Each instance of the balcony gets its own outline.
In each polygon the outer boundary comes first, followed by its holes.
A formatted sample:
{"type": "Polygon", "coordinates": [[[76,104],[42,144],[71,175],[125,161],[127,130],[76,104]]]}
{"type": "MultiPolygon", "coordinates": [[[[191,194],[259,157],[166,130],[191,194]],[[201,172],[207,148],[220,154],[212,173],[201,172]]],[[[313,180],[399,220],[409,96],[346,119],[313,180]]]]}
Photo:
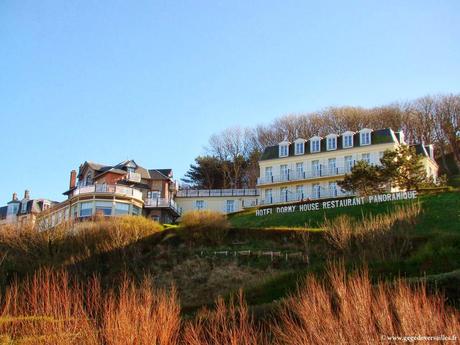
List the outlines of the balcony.
{"type": "Polygon", "coordinates": [[[181,209],[174,200],[170,200],[165,198],[146,198],[144,202],[144,207],[147,208],[169,208],[174,211],[177,215],[181,215],[181,209]]]}
{"type": "Polygon", "coordinates": [[[133,172],[129,172],[126,176],[126,180],[131,182],[140,183],[141,179],[141,174],[133,172]]]}
{"type": "Polygon", "coordinates": [[[136,189],[129,187],[118,185],[98,184],[93,185],[83,186],[78,187],[74,190],[72,192],[71,196],[73,197],[81,195],[94,194],[110,194],[131,197],[139,200],[143,200],[142,192],[136,189]]]}
{"type": "Polygon", "coordinates": [[[310,194],[304,193],[299,194],[295,193],[286,193],[285,195],[278,197],[269,197],[261,198],[260,205],[267,205],[287,203],[298,202],[306,202],[324,199],[338,198],[349,197],[355,194],[347,192],[342,192],[338,190],[329,190],[322,188],[310,194]]]}
{"type": "Polygon", "coordinates": [[[259,177],[257,181],[257,185],[262,185],[294,181],[298,181],[316,179],[326,177],[341,176],[345,174],[350,172],[350,170],[342,167],[327,167],[321,166],[317,169],[309,171],[297,172],[288,171],[287,173],[276,176],[271,175],[263,177],[259,177]]]}
{"type": "Polygon", "coordinates": [[[235,196],[259,196],[257,189],[184,189],[178,191],[176,195],[178,197],[187,197],[191,198],[196,197],[219,197],[226,196],[224,197],[235,196]]]}

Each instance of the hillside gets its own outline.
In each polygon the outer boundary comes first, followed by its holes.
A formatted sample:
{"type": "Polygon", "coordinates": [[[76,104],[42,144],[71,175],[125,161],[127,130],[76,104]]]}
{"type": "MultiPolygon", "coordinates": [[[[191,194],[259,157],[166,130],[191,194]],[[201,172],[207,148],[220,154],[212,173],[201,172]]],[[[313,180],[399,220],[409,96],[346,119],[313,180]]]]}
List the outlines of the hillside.
{"type": "Polygon", "coordinates": [[[368,265],[372,277],[390,279],[399,276],[415,278],[421,277],[438,286],[445,286],[451,302],[455,304],[459,302],[459,276],[457,271],[460,265],[460,192],[448,192],[419,197],[420,212],[412,223],[402,218],[391,226],[392,230],[377,238],[353,240],[346,250],[339,250],[324,237],[324,220],[332,222],[344,213],[358,223],[377,215],[385,217],[397,211],[397,207],[410,205],[409,201],[312,212],[307,215],[303,213],[255,217],[253,211],[235,215],[229,219],[233,227],[223,236],[216,238],[188,236],[187,229],[176,227],[164,229],[152,227],[151,223],[142,221],[134,227],[129,221],[122,225],[116,220],[88,224],[83,236],[71,236],[60,234],[43,234],[38,237],[25,232],[16,243],[3,237],[0,243],[0,250],[4,255],[0,263],[1,283],[4,287],[15,276],[23,277],[42,267],[65,267],[80,277],[88,277],[95,273],[100,275],[105,286],[110,286],[117,282],[125,272],[139,281],[147,273],[157,286],[169,287],[174,283],[177,287],[184,312],[195,310],[199,306],[211,303],[219,295],[227,295],[241,288],[245,290],[249,303],[253,305],[267,305],[293,291],[299,278],[311,272],[322,274],[329,260],[343,260],[347,267],[359,267],[364,264],[368,265]]]}

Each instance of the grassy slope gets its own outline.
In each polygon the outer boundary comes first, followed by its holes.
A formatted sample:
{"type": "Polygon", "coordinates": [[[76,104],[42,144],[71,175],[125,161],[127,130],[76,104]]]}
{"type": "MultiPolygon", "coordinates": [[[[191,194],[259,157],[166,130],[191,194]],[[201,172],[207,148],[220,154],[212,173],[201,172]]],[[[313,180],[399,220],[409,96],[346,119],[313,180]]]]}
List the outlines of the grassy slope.
{"type": "MultiPolygon", "coordinates": [[[[428,284],[444,289],[453,303],[460,306],[460,277],[458,273],[452,274],[446,273],[457,270],[460,266],[460,192],[449,192],[437,194],[420,196],[419,200],[422,205],[422,213],[415,228],[410,234],[412,246],[408,256],[402,259],[391,261],[374,261],[368,263],[371,275],[378,278],[389,279],[400,276],[413,277],[414,281],[421,277],[425,277],[428,284]]],[[[325,217],[332,218],[344,213],[344,209],[332,209],[307,213],[275,214],[263,217],[256,217],[252,211],[236,215],[231,218],[232,226],[245,228],[268,227],[266,226],[318,227],[325,217]]],[[[317,256],[308,267],[281,275],[262,284],[249,288],[246,292],[249,302],[253,304],[267,303],[281,297],[294,289],[298,279],[312,272],[320,273],[324,270],[326,259],[317,256]]],[[[347,208],[346,213],[350,216],[358,218],[365,214],[375,214],[389,212],[397,205],[408,201],[394,203],[374,204],[347,208]]],[[[357,262],[345,262],[351,266],[357,262]]]]}

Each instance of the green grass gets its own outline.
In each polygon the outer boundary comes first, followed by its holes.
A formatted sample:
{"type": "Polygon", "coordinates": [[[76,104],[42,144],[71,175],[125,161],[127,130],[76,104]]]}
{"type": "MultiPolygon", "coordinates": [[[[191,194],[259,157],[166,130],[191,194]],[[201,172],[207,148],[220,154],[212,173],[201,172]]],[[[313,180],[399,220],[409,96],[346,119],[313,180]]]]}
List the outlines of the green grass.
{"type": "MultiPolygon", "coordinates": [[[[332,219],[340,215],[345,214],[354,218],[361,218],[363,215],[387,213],[391,212],[396,206],[412,202],[414,201],[399,201],[377,204],[365,204],[361,206],[355,206],[343,208],[328,209],[315,211],[278,214],[274,213],[266,216],[256,216],[254,210],[236,214],[229,217],[232,226],[236,228],[277,228],[281,227],[286,228],[320,228],[325,218],[332,219]]],[[[455,192],[427,195],[422,195],[418,199],[422,204],[424,212],[423,219],[420,223],[418,230],[426,232],[432,232],[439,228],[443,231],[449,231],[460,232],[460,202],[459,193],[455,192]]]]}

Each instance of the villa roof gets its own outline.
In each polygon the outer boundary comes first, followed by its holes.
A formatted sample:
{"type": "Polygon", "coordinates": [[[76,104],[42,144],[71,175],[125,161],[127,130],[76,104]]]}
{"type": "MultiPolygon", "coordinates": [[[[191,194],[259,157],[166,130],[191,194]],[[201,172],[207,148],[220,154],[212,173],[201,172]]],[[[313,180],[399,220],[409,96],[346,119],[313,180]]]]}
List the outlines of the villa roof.
{"type": "MultiPolygon", "coordinates": [[[[395,134],[390,128],[381,129],[375,130],[371,132],[371,145],[386,143],[399,142],[398,138],[393,134],[395,134]]],[[[275,159],[279,158],[279,145],[275,145],[266,147],[261,157],[261,160],[275,159]]],[[[360,133],[356,132],[353,136],[353,147],[360,147],[360,133]]],[[[304,145],[304,155],[308,155],[311,154],[310,149],[310,140],[306,140],[304,145]]],[[[341,150],[345,148],[342,147],[342,135],[337,135],[337,150],[341,150]]],[[[289,144],[289,157],[295,156],[295,144],[289,144]]],[[[321,152],[326,152],[326,138],[321,138],[321,152]]]]}

